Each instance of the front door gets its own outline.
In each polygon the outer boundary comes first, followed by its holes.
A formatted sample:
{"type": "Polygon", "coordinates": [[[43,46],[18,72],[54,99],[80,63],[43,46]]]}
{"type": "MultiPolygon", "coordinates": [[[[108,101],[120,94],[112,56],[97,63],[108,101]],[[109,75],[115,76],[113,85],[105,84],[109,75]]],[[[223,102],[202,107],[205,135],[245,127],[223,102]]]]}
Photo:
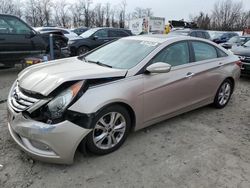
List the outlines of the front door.
{"type": "Polygon", "coordinates": [[[96,32],[95,33],[93,36],[92,42],[94,44],[92,45],[93,47],[94,48],[98,47],[110,41],[108,34],[108,30],[106,29],[103,29],[99,30],[96,32]]]}

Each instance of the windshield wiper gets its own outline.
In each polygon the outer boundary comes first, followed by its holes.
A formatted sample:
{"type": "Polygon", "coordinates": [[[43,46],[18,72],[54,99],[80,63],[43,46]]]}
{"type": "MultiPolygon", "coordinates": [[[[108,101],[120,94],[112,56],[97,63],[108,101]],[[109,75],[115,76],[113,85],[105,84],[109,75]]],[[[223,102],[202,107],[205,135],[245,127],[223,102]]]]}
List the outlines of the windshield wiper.
{"type": "Polygon", "coordinates": [[[89,63],[93,63],[101,66],[112,68],[112,66],[99,62],[101,61],[96,61],[86,60],[85,58],[85,61],[89,63]]]}

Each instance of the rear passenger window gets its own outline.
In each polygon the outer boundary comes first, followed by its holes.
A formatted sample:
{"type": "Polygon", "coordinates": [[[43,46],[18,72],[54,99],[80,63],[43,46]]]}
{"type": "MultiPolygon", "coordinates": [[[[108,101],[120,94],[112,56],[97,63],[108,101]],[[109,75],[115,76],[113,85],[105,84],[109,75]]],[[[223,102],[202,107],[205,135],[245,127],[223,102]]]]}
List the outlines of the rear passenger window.
{"type": "Polygon", "coordinates": [[[197,37],[201,38],[205,38],[204,37],[202,33],[203,32],[197,32],[197,37]]]}
{"type": "Polygon", "coordinates": [[[98,30],[94,35],[100,38],[107,38],[108,37],[108,33],[107,30],[101,29],[103,30],[98,30]]]}
{"type": "Polygon", "coordinates": [[[167,63],[173,66],[176,66],[185,64],[189,63],[189,48],[187,42],[181,42],[174,44],[167,47],[160,52],[153,58],[152,63],[163,62],[167,63]]]}
{"type": "Polygon", "coordinates": [[[205,32],[203,33],[205,37],[205,39],[210,39],[210,37],[209,33],[205,32]]]}
{"type": "Polygon", "coordinates": [[[109,30],[109,36],[112,37],[120,37],[119,32],[115,30],[109,30]]]}
{"type": "Polygon", "coordinates": [[[216,49],[212,45],[202,42],[192,42],[193,47],[195,56],[195,61],[199,61],[211,59],[217,58],[217,53],[216,49]]]}
{"type": "Polygon", "coordinates": [[[194,37],[198,36],[196,34],[196,32],[191,32],[190,36],[194,37]]]}
{"type": "Polygon", "coordinates": [[[120,38],[121,37],[125,37],[129,35],[125,32],[123,31],[118,31],[119,33],[120,38]]]}

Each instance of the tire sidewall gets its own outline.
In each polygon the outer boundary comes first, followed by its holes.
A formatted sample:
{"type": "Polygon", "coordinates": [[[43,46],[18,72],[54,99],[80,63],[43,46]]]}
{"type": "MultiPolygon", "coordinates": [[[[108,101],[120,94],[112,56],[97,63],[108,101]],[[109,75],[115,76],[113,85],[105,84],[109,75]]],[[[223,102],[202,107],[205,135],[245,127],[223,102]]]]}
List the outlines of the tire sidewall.
{"type": "Polygon", "coordinates": [[[86,53],[85,51],[86,54],[89,50],[90,49],[86,46],[80,46],[77,50],[77,55],[83,55],[85,53],[81,54],[80,53],[81,48],[82,49],[86,49],[86,53]]]}
{"type": "Polygon", "coordinates": [[[94,119],[92,123],[93,130],[87,135],[86,140],[86,146],[89,151],[93,153],[98,155],[102,155],[110,153],[118,149],[125,141],[129,133],[131,125],[131,118],[127,110],[123,107],[119,105],[113,105],[104,108],[98,112],[94,119]],[[93,131],[96,124],[99,120],[102,117],[106,114],[110,113],[111,112],[118,112],[124,116],[126,123],[126,129],[124,134],[122,138],[119,143],[115,146],[109,149],[101,149],[96,146],[93,140],[93,131]]]}
{"type": "Polygon", "coordinates": [[[214,106],[219,109],[224,108],[229,102],[231,98],[233,91],[233,84],[231,80],[227,79],[225,80],[224,80],[217,91],[216,96],[214,100],[214,106]],[[219,102],[219,95],[221,88],[225,83],[229,83],[231,87],[230,87],[231,89],[229,98],[227,102],[223,105],[222,106],[219,102]]]}

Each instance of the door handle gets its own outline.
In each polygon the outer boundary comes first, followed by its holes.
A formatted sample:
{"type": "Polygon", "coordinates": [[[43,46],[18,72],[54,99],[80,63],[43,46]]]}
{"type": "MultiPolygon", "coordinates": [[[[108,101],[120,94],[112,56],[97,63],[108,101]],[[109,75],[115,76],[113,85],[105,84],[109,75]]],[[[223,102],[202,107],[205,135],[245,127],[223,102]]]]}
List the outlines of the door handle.
{"type": "Polygon", "coordinates": [[[188,78],[189,78],[195,75],[195,73],[189,72],[188,72],[185,77],[188,78]]]}

